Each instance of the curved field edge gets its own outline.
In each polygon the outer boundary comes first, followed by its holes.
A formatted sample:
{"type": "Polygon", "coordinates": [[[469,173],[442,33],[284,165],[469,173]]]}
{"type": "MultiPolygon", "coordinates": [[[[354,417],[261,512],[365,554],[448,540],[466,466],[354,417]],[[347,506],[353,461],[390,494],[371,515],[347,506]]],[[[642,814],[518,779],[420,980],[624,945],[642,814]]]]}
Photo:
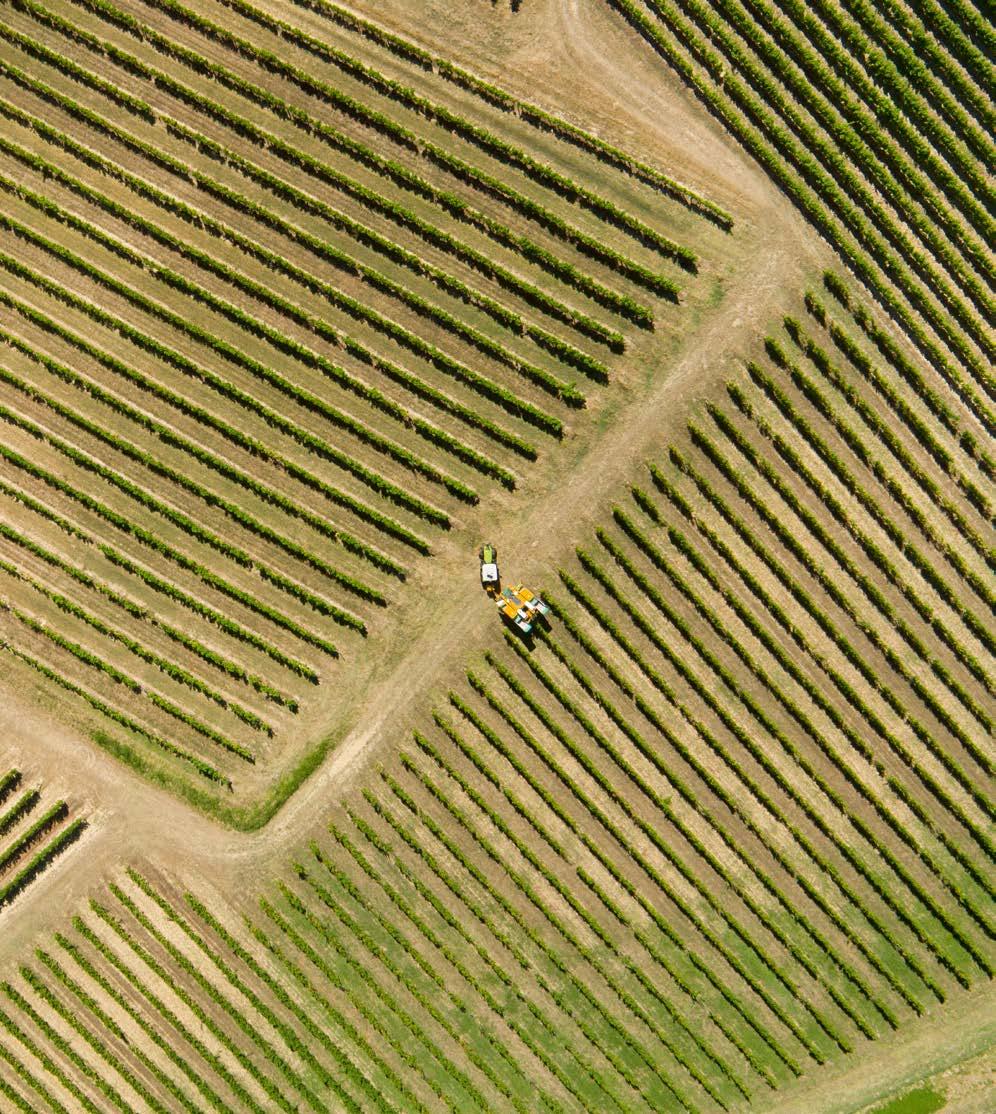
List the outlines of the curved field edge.
{"type": "MultiPolygon", "coordinates": [[[[163,1054],[140,1042],[155,1084],[137,1073],[132,1051],[99,1050],[111,1089],[188,1087],[162,1059],[175,1031],[190,1048],[175,1067],[207,1090],[235,1084],[215,1068],[159,987],[182,986],[183,1000],[252,1075],[248,1088],[263,1109],[286,1087],[314,1109],[335,1098],[346,1106],[527,1108],[532,1100],[576,1110],[607,1102],[626,1110],[771,1108],[808,1090],[852,1061],[900,1050],[926,1025],[966,1010],[992,987],[990,756],[981,746],[982,680],[968,668],[978,648],[949,603],[923,615],[916,609],[940,590],[945,553],[972,570],[979,513],[954,481],[976,465],[948,433],[921,444],[916,416],[929,412],[931,380],[899,375],[864,334],[854,294],[828,273],[784,319],[758,335],[740,363],[621,487],[615,485],[544,588],[553,607],[552,625],[528,646],[509,635],[460,658],[429,696],[417,685],[413,726],[386,725],[378,761],[366,763],[305,844],[296,831],[266,875],[232,904],[209,856],[179,879],[134,865],[90,892],[72,925],[3,987],[20,1052],[36,995],[70,1019],[80,983],[67,964],[114,965],[148,1002],[132,1019],[163,1054]],[[933,481],[945,498],[919,518],[908,493],[933,481]],[[901,645],[922,639],[931,675],[911,673],[901,645]],[[938,534],[938,518],[956,511],[962,541],[938,534]],[[852,557],[863,541],[878,558],[859,566],[852,557]],[[843,514],[838,492],[849,481],[855,498],[843,514]],[[896,565],[930,553],[902,579],[896,565]],[[814,453],[826,458],[825,475],[806,467],[814,453]]],[[[966,590],[961,603],[975,613],[982,599],[966,590]]]]}
{"type": "MultiPolygon", "coordinates": [[[[25,371],[6,375],[13,404],[4,408],[16,483],[2,489],[31,527],[4,535],[18,558],[46,564],[41,581],[4,564],[19,593],[31,587],[31,609],[9,608],[11,650],[21,663],[117,723],[95,731],[98,745],[224,822],[249,831],[265,823],[337,743],[342,731],[307,730],[318,741],[297,753],[262,796],[243,805],[212,794],[263,778],[279,740],[296,729],[300,683],[354,668],[381,609],[404,595],[394,582],[412,576],[412,554],[444,549],[445,532],[467,522],[468,508],[529,481],[525,461],[554,454],[565,430],[587,439],[571,408],[599,410],[597,435],[608,426],[614,378],[628,370],[583,351],[592,339],[648,363],[657,341],[644,335],[679,287],[652,257],[696,271],[695,253],[491,132],[370,67],[246,5],[234,6],[249,26],[278,31],[401,112],[412,112],[480,151],[484,170],[431,147],[443,173],[513,212],[500,220],[426,178],[353,138],[257,85],[253,65],[276,73],[407,151],[420,154],[414,132],[398,120],[179,5],[154,6],[157,27],[141,32],[148,9],[81,0],[79,23],[31,0],[7,8],[4,113],[19,131],[2,149],[15,176],[3,180],[22,219],[6,218],[15,254],[2,257],[13,330],[4,334],[25,371]],[[173,150],[231,165],[233,173],[340,230],[362,265],[267,207],[244,200],[211,172],[191,179],[202,193],[182,200],[148,183],[146,163],[186,184],[184,160],[142,137],[141,128],[166,118],[173,150]],[[343,190],[432,247],[423,257],[283,180],[289,166],[343,190]],[[428,299],[366,263],[368,249],[432,282],[466,312],[486,311],[505,333],[466,324],[452,312],[452,301],[428,299]],[[299,265],[302,248],[362,278],[378,291],[374,309],[299,265]],[[295,129],[313,132],[390,185],[361,185],[309,150],[295,129]],[[250,138],[243,158],[172,118],[179,105],[250,138]],[[385,310],[380,295],[445,326],[460,342],[443,348],[385,310]],[[220,204],[289,238],[274,252],[217,218],[220,204]],[[562,201],[579,201],[612,232],[599,240],[564,217],[562,201]],[[182,67],[217,78],[232,95],[222,104],[182,81],[182,67]],[[388,197],[395,187],[432,202],[440,228],[388,197]],[[487,236],[520,258],[514,272],[495,264],[470,240],[487,236]],[[322,298],[361,325],[364,339],[315,315],[322,298]],[[521,169],[516,190],[487,174],[487,161],[506,157],[521,169]],[[329,500],[317,514],[299,508],[284,476],[329,500]],[[253,317],[258,307],[308,331],[307,342],[253,317]],[[239,97],[274,115],[263,128],[232,109],[239,97]],[[571,343],[529,319],[545,314],[578,333],[571,343]],[[277,175],[257,164],[259,147],[272,147],[286,163],[277,175]],[[19,448],[33,439],[59,467],[38,467],[19,448]],[[232,51],[223,64],[206,60],[199,35],[232,51]],[[579,370],[609,391],[599,400],[572,382],[579,370]],[[165,223],[177,219],[205,233],[189,244],[165,223]],[[60,401],[69,388],[96,410],[82,415],[60,401]],[[52,356],[52,344],[70,347],[85,373],[52,356]],[[42,614],[71,616],[73,631],[52,632],[42,614]],[[96,576],[77,555],[97,546],[103,563],[96,576]],[[437,247],[478,273],[437,266],[437,247]],[[68,599],[54,578],[71,578],[87,596],[68,599]],[[176,371],[190,379],[198,397],[171,390],[176,371]],[[513,307],[474,289],[483,276],[513,307]],[[266,284],[247,277],[244,263],[264,263],[266,284]],[[270,270],[305,289],[271,289],[270,270]],[[465,343],[490,362],[482,375],[477,356],[453,355],[465,343]],[[206,619],[187,637],[176,617],[206,619]],[[257,478],[245,465],[254,456],[271,470],[257,478]],[[80,514],[103,519],[98,530],[80,526],[80,514]],[[204,776],[185,783],[174,762],[204,776]],[[116,682],[97,697],[93,676],[116,682]],[[173,499],[198,508],[190,515],[176,511],[173,499]],[[118,608],[112,623],[93,604],[118,608]],[[220,258],[244,251],[242,268],[220,258]],[[231,413],[256,423],[242,431],[231,413]],[[292,141],[272,135],[278,121],[292,141]],[[125,438],[104,427],[120,421],[125,438]],[[167,499],[150,491],[162,479],[167,499]],[[389,391],[370,384],[384,374],[389,391]]],[[[687,189],[561,120],[380,34],[387,52],[440,72],[475,97],[581,151],[600,190],[610,168],[612,197],[627,196],[628,180],[728,230],[730,219],[687,189]]],[[[683,278],[697,317],[705,294],[683,278]]]]}

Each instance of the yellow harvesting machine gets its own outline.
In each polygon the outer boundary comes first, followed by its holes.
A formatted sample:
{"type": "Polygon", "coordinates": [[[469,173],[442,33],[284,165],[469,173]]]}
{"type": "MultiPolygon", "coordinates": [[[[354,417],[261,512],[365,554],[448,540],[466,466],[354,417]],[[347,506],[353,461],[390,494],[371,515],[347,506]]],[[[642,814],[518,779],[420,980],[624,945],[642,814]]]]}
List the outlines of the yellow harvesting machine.
{"type": "Polygon", "coordinates": [[[492,543],[486,543],[479,552],[482,586],[495,603],[503,619],[521,633],[529,635],[538,619],[546,620],[551,608],[541,598],[525,585],[520,584],[502,588],[497,563],[497,549],[492,543]]]}

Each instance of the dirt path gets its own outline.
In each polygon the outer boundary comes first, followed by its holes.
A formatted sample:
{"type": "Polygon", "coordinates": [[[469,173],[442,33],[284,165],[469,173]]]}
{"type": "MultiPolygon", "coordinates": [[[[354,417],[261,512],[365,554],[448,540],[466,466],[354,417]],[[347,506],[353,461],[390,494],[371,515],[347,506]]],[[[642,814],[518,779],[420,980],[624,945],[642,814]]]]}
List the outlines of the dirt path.
{"type": "Polygon", "coordinates": [[[485,515],[470,516],[439,556],[419,567],[410,594],[431,590],[432,610],[406,605],[405,646],[382,645],[366,665],[360,663],[334,699],[344,710],[337,729],[342,737],[331,755],[261,832],[246,834],[224,829],[104,755],[24,699],[13,696],[0,705],[0,733],[21,749],[37,753],[39,766],[50,763],[91,807],[112,805],[72,858],[73,867],[43,876],[4,920],[4,953],[12,956],[62,909],[69,909],[106,874],[137,854],[182,877],[204,876],[232,896],[257,887],[260,878],[321,822],[331,804],[428,706],[435,685],[445,685],[496,633],[496,618],[478,588],[473,538],[482,532],[498,544],[508,574],[542,584],[552,582],[556,568],[603,512],[613,492],[634,475],[641,461],[659,452],[668,434],[712,379],[726,374],[734,357],[756,342],[758,329],[799,295],[804,277],[827,259],[827,249],[696,105],[684,103],[672,113],[646,108],[650,104],[671,104],[678,95],[664,73],[658,79],[629,64],[626,42],[611,38],[609,57],[589,24],[590,0],[564,0],[557,6],[560,54],[550,65],[586,75],[589,98],[608,86],[626,119],[640,121],[647,156],[668,167],[678,126],[681,146],[695,150],[714,175],[728,177],[720,192],[727,198],[744,185],[752,217],[734,239],[736,270],[725,284],[723,299],[696,332],[689,329],[681,348],[649,386],[621,382],[608,389],[592,415],[579,422],[579,431],[532,470],[518,493],[491,497],[485,515]]]}
{"type": "MultiPolygon", "coordinates": [[[[226,830],[121,766],[30,706],[9,699],[0,711],[0,735],[25,741],[46,737],[46,757],[86,801],[115,802],[113,810],[88,838],[86,853],[77,856],[73,877],[60,879],[60,900],[67,902],[136,850],[164,867],[205,873],[222,886],[237,889],[266,863],[283,858],[380,750],[392,745],[413,715],[424,711],[428,691],[460,670],[473,652],[485,646],[496,630],[495,617],[479,591],[474,553],[461,549],[457,556],[434,558],[423,575],[435,582],[454,585],[421,629],[410,632],[409,649],[372,678],[363,702],[366,710],[327,760],[261,832],[245,834],[226,830]],[[218,868],[226,864],[227,885],[218,868]]],[[[667,429],[699,394],[706,379],[729,366],[729,355],[754,340],[757,323],[775,312],[786,274],[798,275],[801,244],[783,242],[757,254],[728,295],[724,309],[691,339],[687,350],[649,395],[626,399],[609,430],[580,461],[570,459],[572,444],[566,444],[549,466],[567,471],[566,483],[555,483],[522,514],[488,531],[507,560],[507,570],[542,583],[551,580],[556,566],[586,532],[616,490],[636,471],[642,460],[660,451],[667,429]]],[[[24,904],[45,905],[45,880],[29,892],[24,904]]]]}
{"type": "MultiPolygon", "coordinates": [[[[895,1036],[880,1039],[857,1054],[827,1068],[808,1075],[802,1083],[781,1093],[774,1105],[765,1108],[765,1114],[855,1114],[898,1091],[942,1073],[954,1065],[992,1051],[996,1045],[996,996],[988,984],[970,992],[958,995],[950,1004],[931,1011],[921,1020],[903,1026],[895,1036]]],[[[969,1114],[969,1106],[958,1104],[958,1114],[969,1114]]],[[[988,1108],[972,1104],[971,1111],[988,1108]]],[[[989,1072],[994,1067],[990,1057],[989,1072]]]]}
{"type": "Polygon", "coordinates": [[[748,162],[740,149],[733,144],[725,130],[704,111],[698,101],[613,9],[598,0],[562,0],[556,6],[553,31],[569,64],[564,71],[584,74],[586,81],[609,91],[624,108],[626,118],[639,125],[639,132],[656,136],[660,152],[654,161],[719,204],[735,209],[741,221],[745,215],[754,220],[780,197],[763,170],[748,162]]]}

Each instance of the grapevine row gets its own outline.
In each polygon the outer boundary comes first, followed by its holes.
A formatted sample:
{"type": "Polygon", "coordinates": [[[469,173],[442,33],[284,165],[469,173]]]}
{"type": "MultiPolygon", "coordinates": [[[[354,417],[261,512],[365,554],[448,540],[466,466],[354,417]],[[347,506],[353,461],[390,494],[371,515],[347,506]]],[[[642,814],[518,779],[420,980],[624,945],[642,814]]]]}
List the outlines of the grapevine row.
{"type": "Polygon", "coordinates": [[[54,682],[82,699],[102,715],[124,727],[131,732],[147,740],[167,753],[188,764],[207,780],[228,787],[232,786],[230,780],[208,763],[184,750],[163,737],[144,727],[106,702],[59,674],[44,663],[17,649],[5,641],[0,641],[0,647],[25,664],[34,669],[48,680],[54,682]]]}
{"type": "MultiPolygon", "coordinates": [[[[40,248],[101,286],[209,348],[229,362],[273,386],[294,401],[416,473],[420,473],[471,505],[479,500],[475,492],[397,444],[367,428],[348,415],[292,383],[272,369],[190,322],[188,318],[139,293],[133,284],[121,281],[77,254],[5,215],[0,226],[19,238],[40,248]]],[[[0,187],[17,193],[19,197],[62,224],[70,226],[163,281],[190,294],[194,284],[149,260],[125,245],[24,187],[20,188],[0,174],[0,187]]],[[[326,453],[376,491],[431,521],[443,524],[446,517],[335,450],[325,448],[326,453]]],[[[268,423],[289,433],[294,424],[228,383],[225,393],[264,416],[268,423]]],[[[157,354],[168,360],[169,349],[145,337],[146,346],[154,346],[157,354]]],[[[312,446],[313,435],[302,432],[297,437],[312,446]]]]}
{"type": "MultiPolygon", "coordinates": [[[[410,510],[419,517],[435,525],[448,529],[449,521],[446,515],[385,480],[331,445],[198,364],[50,279],[42,276],[12,257],[0,251],[0,265],[9,272],[43,289],[57,299],[106,326],[164,362],[206,385],[241,408],[258,414],[268,426],[290,437],[313,454],[332,463],[354,476],[377,494],[410,510]]],[[[411,534],[381,515],[372,519],[374,523],[403,538],[410,538],[411,534]]],[[[348,507],[369,520],[370,515],[359,501],[352,499],[348,507]]],[[[83,264],[83,260],[52,243],[55,254],[63,259],[68,255],[83,264]]],[[[129,289],[107,276],[120,293],[129,289]]],[[[25,230],[31,239],[38,243],[39,238],[25,230]]],[[[346,496],[335,501],[344,502],[346,496]]]]}
{"type": "MultiPolygon", "coordinates": [[[[602,290],[570,264],[563,263],[525,237],[515,233],[498,221],[477,210],[453,194],[436,188],[410,170],[377,154],[369,147],[251,82],[242,79],[226,67],[205,59],[118,10],[104,0],[74,0],[78,5],[94,12],[99,17],[144,42],[149,43],[168,58],[182,62],[201,75],[216,80],[253,103],[267,108],[280,118],[291,121],[310,135],[319,136],[335,150],[340,150],[375,172],[417,195],[432,201],[459,220],[481,230],[501,244],[543,266],[554,275],[595,295],[602,290]]],[[[631,280],[664,297],[677,298],[677,287],[673,282],[633,263],[594,240],[579,233],[581,240],[569,239],[580,251],[587,243],[593,255],[631,280]]],[[[317,98],[335,104],[341,99],[337,91],[276,59],[278,72],[284,68],[301,74],[301,80],[309,92],[314,84],[317,98]]],[[[604,299],[625,315],[628,305],[627,298],[609,291],[604,299]]],[[[558,224],[564,236],[571,237],[571,230],[562,222],[558,224]]],[[[460,160],[454,160],[455,174],[460,175],[460,160]]],[[[403,146],[409,146],[401,129],[399,135],[403,146]]],[[[410,142],[419,147],[421,141],[413,138],[410,142]]],[[[550,214],[556,227],[558,220],[550,214]]],[[[527,210],[530,203],[523,197],[527,210]]],[[[537,206],[540,215],[546,212],[537,206]]]]}
{"type": "MultiPolygon", "coordinates": [[[[208,430],[241,449],[253,458],[265,461],[359,518],[424,555],[430,552],[427,543],[395,522],[343,492],[325,483],[311,472],[193,403],[189,399],[141,373],[29,305],[0,290],[0,303],[43,331],[60,339],[141,390],[166,403],[208,430]]],[[[184,442],[193,446],[188,450],[221,474],[284,510],[297,506],[299,517],[329,539],[340,543],[347,550],[403,580],[405,571],[379,551],[368,546],[350,534],[331,526],[299,505],[298,501],[284,497],[191,442],[184,442]]],[[[88,378],[86,390],[116,409],[116,396],[102,390],[88,378]]],[[[42,279],[41,289],[56,294],[58,290],[42,279]]],[[[13,334],[5,332],[5,338],[16,347],[18,343],[13,334]]],[[[31,281],[32,273],[17,271],[19,275],[31,281]]]]}
{"type": "MultiPolygon", "coordinates": [[[[390,117],[256,45],[172,0],[156,0],[155,8],[261,68],[280,77],[357,122],[383,135],[402,149],[413,152],[485,195],[499,200],[581,252],[656,293],[677,299],[677,286],[569,224],[541,204],[411,131],[390,117]]],[[[695,254],[664,238],[613,205],[565,179],[556,183],[557,193],[572,192],[570,200],[584,205],[667,257],[675,259],[689,269],[695,269],[695,254]]],[[[134,34],[139,32],[160,50],[201,69],[208,67],[215,75],[221,67],[159,35],[112,9],[107,0],[77,0],[134,34]]],[[[391,96],[417,102],[419,115],[436,117],[445,127],[477,142],[493,144],[487,134],[444,109],[437,107],[399,83],[392,83],[391,96]]],[[[281,37],[340,65],[348,63],[344,54],[237,0],[226,0],[227,5],[279,29],[281,37]]],[[[513,147],[494,140],[501,161],[517,165],[533,176],[542,175],[544,167],[513,147]]],[[[382,86],[385,79],[367,67],[349,66],[350,73],[382,86]]]]}
{"type": "MultiPolygon", "coordinates": [[[[724,59],[706,46],[669,3],[652,2],[654,12],[676,26],[679,40],[686,42],[709,74],[723,75],[722,91],[676,48],[673,42],[634,0],[612,0],[613,4],[687,82],[770,173],[809,218],[816,224],[931,362],[939,368],[969,406],[990,429],[996,429],[996,421],[979,398],[883,278],[887,274],[949,346],[983,381],[987,378],[963,338],[936,308],[922,288],[913,283],[904,263],[888,250],[881,238],[821,164],[791,136],[781,122],[737,76],[728,72],[724,59]],[[871,257],[844,235],[838,219],[846,219],[848,228],[871,253],[871,257]],[[757,124],[744,122],[744,112],[757,124]]],[[[757,74],[757,85],[790,119],[798,116],[769,78],[757,74]]],[[[840,157],[834,173],[850,174],[840,157]]]]}
{"type": "MultiPolygon", "coordinates": [[[[342,625],[366,634],[365,625],[353,615],[338,608],[262,564],[253,562],[246,553],[150,495],[88,454],[75,450],[72,446],[0,405],[0,419],[51,445],[74,463],[106,480],[145,506],[172,522],[186,533],[215,549],[244,569],[256,568],[262,579],[269,581],[321,614],[329,616],[342,625]]],[[[0,457],[76,501],[126,533],[131,535],[182,567],[195,572],[206,582],[309,643],[323,649],[328,643],[279,611],[200,566],[161,540],[158,535],[135,524],[128,518],[45,470],[37,467],[19,453],[0,445],[0,457]]],[[[330,656],[339,656],[333,648],[330,656]]]]}
{"type": "Polygon", "coordinates": [[[732,218],[717,206],[654,168],[639,161],[601,139],[534,105],[519,99],[448,61],[327,0],[294,0],[298,4],[377,43],[407,62],[412,62],[429,72],[435,72],[462,88],[473,92],[487,102],[546,131],[646,183],[727,231],[733,227],[732,218]]]}
{"type": "MultiPolygon", "coordinates": [[[[474,145],[506,166],[511,166],[570,202],[588,210],[692,273],[698,268],[694,252],[664,237],[605,198],[598,195],[535,159],[522,149],[417,92],[412,88],[388,77],[325,41],[319,40],[241,0],[223,0],[224,5],[288,42],[339,68],[353,78],[474,145]]],[[[171,14],[213,38],[221,31],[227,45],[244,50],[245,43],[206,21],[190,19],[190,10],[171,0],[157,0],[156,7],[166,7],[171,14]]]]}
{"type": "MultiPolygon", "coordinates": [[[[617,352],[625,346],[621,334],[560,301],[419,216],[416,212],[392,201],[300,150],[252,121],[208,99],[111,44],[102,41],[29,0],[9,0],[12,4],[38,21],[97,54],[111,58],[125,70],[174,95],[184,103],[215,120],[262,149],[272,152],[288,165],[330,185],[398,225],[467,264],[471,268],[556,319],[617,352]]],[[[70,62],[65,57],[0,24],[0,34],[23,49],[97,90],[130,112],[152,122],[152,109],[70,62]]],[[[540,258],[559,277],[643,327],[652,329],[653,319],[649,309],[624,296],[616,295],[579,271],[545,254],[540,258]]],[[[171,135],[217,158],[224,147],[166,116],[163,122],[171,135]]],[[[267,175],[257,166],[236,156],[233,165],[250,178],[258,174],[279,197],[289,187],[285,180],[267,175]]],[[[56,104],[75,118],[92,123],[101,119],[84,107],[54,94],[56,104]]],[[[156,162],[156,149],[128,135],[128,147],[156,162]]],[[[503,229],[505,239],[512,237],[510,230],[503,229]]],[[[164,165],[172,163],[167,155],[164,165]]],[[[503,230],[495,221],[495,230],[503,230]]]]}
{"type": "MultiPolygon", "coordinates": [[[[253,647],[288,669],[292,673],[314,684],[318,684],[318,676],[313,669],[290,656],[241,625],[130,560],[117,550],[96,538],[20,490],[0,481],[0,490],[21,504],[55,525],[66,534],[92,546],[114,565],[137,578],[160,595],[180,604],[237,640],[253,647]]],[[[263,681],[258,686],[250,676],[249,683],[265,694],[269,689],[263,681]]],[[[206,651],[210,655],[218,656],[212,651],[206,651]]]]}
{"type": "MultiPolygon", "coordinates": [[[[961,806],[940,783],[921,766],[907,746],[901,743],[842,676],[816,651],[780,605],[774,601],[757,580],[736,558],[726,544],[691,509],[686,502],[655,469],[654,482],[677,510],[698,529],[727,567],[736,574],[796,644],[828,677],[850,705],[952,815],[956,816],[969,833],[974,833],[974,825],[966,816],[961,806]]],[[[668,526],[668,538],[724,599],[751,632],[851,744],[880,775],[886,775],[879,757],[862,735],[852,729],[811,679],[779,646],[766,629],[738,599],[719,585],[705,561],[679,532],[668,526]]],[[[763,548],[706,483],[682,462],[681,467],[722,516],[808,613],[814,616],[827,634],[839,641],[839,636],[810,600],[763,548]]],[[[928,826],[979,884],[989,889],[976,868],[936,824],[931,821],[928,826]]],[[[661,522],[658,511],[645,494],[634,488],[634,497],[641,508],[656,524],[661,522]]],[[[904,709],[897,708],[908,722],[904,709]]]]}
{"type": "MultiPolygon", "coordinates": [[[[271,543],[358,597],[382,607],[388,603],[384,596],[364,583],[336,569],[310,551],[280,534],[237,506],[218,496],[179,470],[161,462],[156,457],[82,416],[76,408],[65,405],[9,372],[0,369],[0,380],[19,391],[38,405],[47,408],[72,425],[131,460],[139,462],[150,471],[200,499],[208,505],[219,509],[249,532],[271,543]]],[[[15,342],[15,346],[64,380],[80,382],[71,370],[47,358],[39,358],[28,346],[15,342]]],[[[142,423],[159,434],[169,436],[165,428],[149,418],[142,423]]],[[[220,550],[240,564],[244,563],[236,555],[237,550],[220,550]]],[[[131,416],[134,411],[122,403],[119,411],[131,416]]],[[[265,565],[259,564],[260,573],[269,579],[265,565]]],[[[217,544],[206,537],[198,537],[217,549],[217,544]]],[[[192,535],[200,536],[184,524],[178,523],[192,535]]],[[[185,447],[183,438],[175,437],[181,448],[185,447]]],[[[106,479],[112,478],[109,471],[99,473],[106,479]]],[[[148,503],[144,503],[158,513],[165,513],[148,503]]],[[[0,340],[8,336],[0,329],[0,340]]],[[[31,433],[27,425],[17,425],[31,433]]],[[[52,444],[56,444],[55,438],[49,438],[52,444]]],[[[134,488],[135,495],[142,489],[134,488]]],[[[134,494],[129,486],[128,494],[134,494]]]]}
{"type": "MultiPolygon", "coordinates": [[[[696,680],[685,662],[675,654],[657,632],[631,606],[593,561],[584,553],[583,566],[602,586],[649,640],[671,663],[681,675],[715,713],[738,741],[747,748],[783,789],[787,788],[786,779],[761,755],[749,732],[742,729],[706,687],[696,680]]],[[[827,798],[858,827],[861,821],[847,809],[839,793],[820,776],[792,742],[758,706],[756,702],[722,669],[719,674],[764,729],[779,742],[792,759],[819,787],[827,798]]],[[[985,970],[988,964],[933,899],[917,886],[915,892],[965,951],[985,970]]],[[[661,595],[644,582],[639,585],[657,609],[665,612],[708,663],[711,656],[672,612],[661,595]]],[[[852,774],[849,783],[874,806],[877,801],[852,774]]],[[[877,812],[895,828],[896,824],[889,813],[878,807],[877,812]]],[[[910,884],[909,876],[904,871],[903,878],[910,884]]],[[[618,561],[621,555],[617,550],[613,554],[618,561]]],[[[967,905],[969,913],[974,914],[972,907],[967,905]]],[[[803,719],[804,728],[809,727],[803,719]]]]}

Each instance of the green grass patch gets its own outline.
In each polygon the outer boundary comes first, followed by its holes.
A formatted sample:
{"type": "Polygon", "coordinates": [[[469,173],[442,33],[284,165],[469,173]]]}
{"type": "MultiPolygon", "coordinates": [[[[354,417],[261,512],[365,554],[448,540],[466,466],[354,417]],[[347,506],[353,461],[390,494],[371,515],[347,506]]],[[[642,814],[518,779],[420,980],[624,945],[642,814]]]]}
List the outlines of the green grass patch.
{"type": "Polygon", "coordinates": [[[931,1087],[920,1087],[903,1095],[891,1099],[884,1104],[876,1107],[870,1114],[932,1114],[943,1109],[946,1104],[946,1099],[931,1087]]]}

